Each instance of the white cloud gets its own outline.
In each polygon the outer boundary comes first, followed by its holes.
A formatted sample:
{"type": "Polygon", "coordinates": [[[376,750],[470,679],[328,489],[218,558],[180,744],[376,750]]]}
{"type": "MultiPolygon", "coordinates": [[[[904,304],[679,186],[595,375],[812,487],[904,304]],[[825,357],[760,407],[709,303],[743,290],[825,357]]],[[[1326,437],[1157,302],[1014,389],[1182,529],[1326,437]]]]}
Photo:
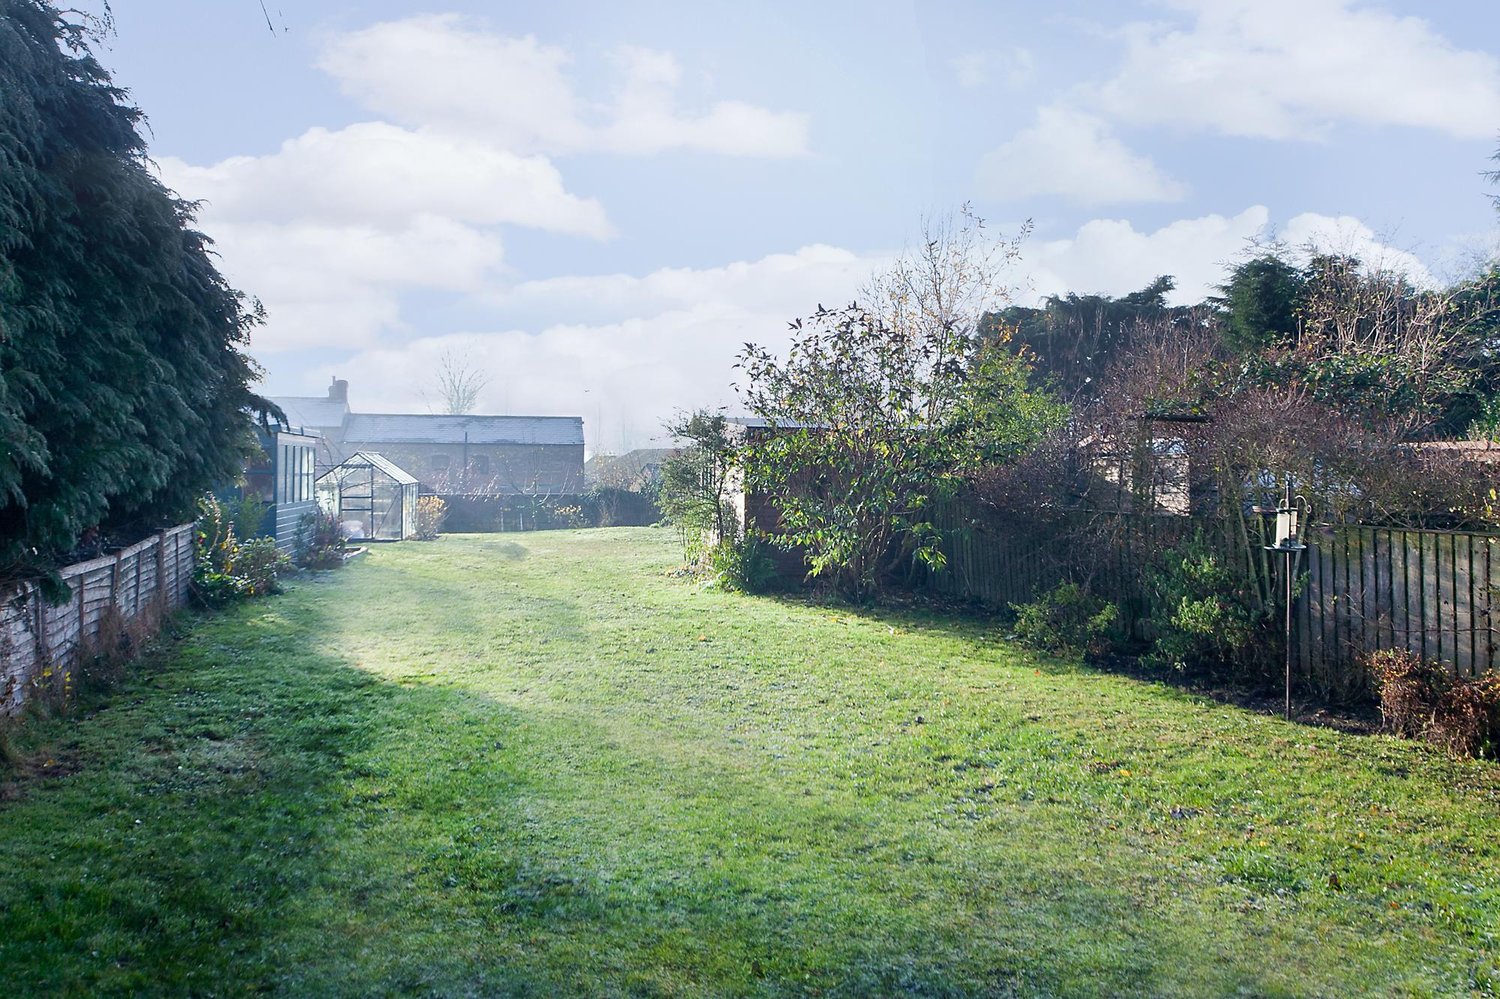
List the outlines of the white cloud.
{"type": "Polygon", "coordinates": [[[504,257],[499,226],[509,224],[601,239],[613,233],[600,203],[568,193],[557,170],[542,156],[520,156],[482,143],[381,123],[365,123],[338,130],[312,129],[265,157],[240,156],[201,168],[170,157],[159,161],[164,182],[188,199],[203,201],[199,224],[216,242],[228,278],[266,304],[270,322],[253,337],[255,351],[266,354],[315,346],[356,347],[402,329],[401,300],[405,293],[431,291],[472,296],[499,281],[504,257]]]}
{"type": "Polygon", "coordinates": [[[1082,225],[1071,238],[1043,241],[1022,248],[1021,271],[1027,275],[1035,299],[1072,292],[1120,295],[1138,290],[1160,275],[1173,275],[1178,285],[1170,299],[1183,304],[1200,301],[1222,282],[1227,265],[1239,257],[1251,240],[1265,234],[1270,218],[1267,208],[1255,205],[1234,216],[1211,215],[1178,221],[1151,232],[1138,231],[1126,220],[1097,219],[1082,225]]]}
{"type": "Polygon", "coordinates": [[[1337,122],[1429,128],[1462,138],[1491,138],[1500,116],[1500,61],[1486,52],[1460,49],[1420,18],[1399,16],[1353,0],[1170,0],[1170,5],[1193,16],[1192,24],[1138,23],[1123,29],[1128,51],[1123,70],[1091,95],[1101,109],[1124,120],[1214,129],[1227,134],[1278,139],[1313,138],[1337,122]]]}
{"type": "Polygon", "coordinates": [[[335,39],[324,49],[319,65],[337,79],[344,92],[374,111],[403,123],[475,135],[511,150],[557,154],[592,151],[640,154],[682,149],[737,156],[784,157],[807,153],[808,116],[800,113],[772,111],[738,101],[719,101],[700,113],[679,108],[682,70],[672,54],[622,45],[612,56],[620,78],[616,91],[599,100],[585,100],[568,74],[570,54],[529,37],[513,38],[488,31],[457,15],[445,14],[385,22],[335,39]]]}
{"type": "Polygon", "coordinates": [[[1435,287],[1440,283],[1421,259],[1411,252],[1397,248],[1384,241],[1375,231],[1358,219],[1350,216],[1331,217],[1315,213],[1303,213],[1291,218],[1278,233],[1278,238],[1305,259],[1308,252],[1329,252],[1358,258],[1366,267],[1403,274],[1411,282],[1420,287],[1435,287]]]}
{"type": "Polygon", "coordinates": [[[572,323],[611,321],[621,316],[646,315],[717,304],[748,313],[767,312],[780,315],[783,320],[809,313],[818,303],[833,304],[851,296],[886,258],[816,244],[790,253],[772,254],[755,261],[734,263],[714,268],[663,268],[643,276],[620,274],[593,276],[569,276],[524,282],[494,297],[497,307],[527,315],[548,316],[572,323]]]}
{"type": "Polygon", "coordinates": [[[426,291],[470,296],[499,280],[504,251],[497,235],[431,215],[416,218],[408,226],[387,230],[365,225],[332,225],[324,223],[227,222],[208,226],[217,239],[226,275],[235,286],[253,291],[267,306],[270,321],[251,340],[256,353],[263,356],[315,347],[355,348],[373,343],[384,333],[403,331],[401,304],[403,294],[426,291]]]}
{"type": "Polygon", "coordinates": [[[1038,108],[1037,122],[983,157],[979,169],[979,186],[987,196],[1014,202],[1036,196],[1059,195],[1084,204],[1179,200],[1187,193],[1183,184],[1165,175],[1152,161],[1129,150],[1097,117],[1060,105],[1038,108]]]}
{"type": "MultiPolygon", "coordinates": [[[[424,410],[423,384],[443,349],[460,348],[492,377],[479,402],[483,411],[585,416],[591,448],[600,444],[596,418],[604,418],[602,445],[611,450],[638,445],[659,434],[660,422],[675,410],[733,404],[734,358],[747,340],[780,349],[787,345],[787,321],[811,312],[820,302],[829,304],[849,299],[885,259],[825,246],[811,246],[787,253],[705,269],[664,269],[639,276],[621,274],[562,278],[523,283],[491,299],[495,312],[522,317],[522,322],[439,337],[418,338],[399,345],[370,345],[340,365],[338,374],[351,380],[351,405],[367,411],[424,410]]],[[[315,370],[296,391],[314,392],[328,373],[315,370]]]]}
{"type": "Polygon", "coordinates": [[[571,58],[562,49],[541,44],[534,37],[510,38],[467,28],[461,16],[448,14],[379,23],[332,39],[323,49],[318,65],[336,79],[343,92],[363,105],[402,124],[472,132],[491,144],[520,152],[574,148],[586,141],[578,101],[564,71],[571,58]]]}
{"type": "Polygon", "coordinates": [[[188,197],[208,201],[213,216],[220,219],[294,221],[316,219],[339,224],[401,226],[422,215],[435,215],[477,225],[511,224],[597,238],[612,235],[604,210],[596,200],[568,194],[556,168],[542,156],[522,156],[483,142],[381,123],[364,123],[333,131],[317,127],[284,143],[277,153],[261,157],[237,156],[210,166],[193,166],[172,157],[160,162],[164,183],[188,197]]]}
{"type": "Polygon", "coordinates": [[[1121,295],[1141,289],[1161,274],[1174,276],[1177,289],[1168,297],[1174,304],[1193,304],[1215,293],[1230,269],[1260,241],[1274,237],[1298,253],[1308,248],[1355,255],[1367,264],[1404,273],[1414,283],[1425,287],[1436,282],[1418,257],[1392,246],[1356,218],[1302,213],[1274,231],[1269,209],[1256,204],[1231,217],[1215,214],[1177,221],[1153,231],[1141,231],[1125,220],[1097,219],[1082,225],[1072,237],[1023,245],[1019,272],[1027,282],[1027,293],[1017,298],[1025,303],[1067,293],[1121,295]]]}

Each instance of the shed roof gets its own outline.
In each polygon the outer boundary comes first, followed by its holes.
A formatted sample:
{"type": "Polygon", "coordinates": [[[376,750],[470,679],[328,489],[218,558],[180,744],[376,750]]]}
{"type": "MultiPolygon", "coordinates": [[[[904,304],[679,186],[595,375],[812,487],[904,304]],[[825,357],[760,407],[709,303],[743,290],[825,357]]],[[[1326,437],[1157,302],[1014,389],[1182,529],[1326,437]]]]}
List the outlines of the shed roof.
{"type": "Polygon", "coordinates": [[[344,439],[349,442],[362,443],[505,444],[584,445],[582,417],[437,415],[407,414],[350,414],[345,428],[344,439]]]}
{"type": "Polygon", "coordinates": [[[382,472],[398,483],[414,485],[419,483],[417,479],[379,453],[366,451],[357,451],[335,467],[318,477],[318,482],[331,475],[354,468],[371,466],[382,472]]]}

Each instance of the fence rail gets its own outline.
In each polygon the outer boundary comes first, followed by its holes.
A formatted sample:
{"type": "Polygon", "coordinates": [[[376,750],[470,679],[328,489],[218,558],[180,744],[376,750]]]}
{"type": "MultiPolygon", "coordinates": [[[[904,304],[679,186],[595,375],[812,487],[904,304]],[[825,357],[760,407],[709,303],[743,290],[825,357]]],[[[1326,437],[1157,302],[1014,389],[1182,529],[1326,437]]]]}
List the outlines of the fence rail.
{"type": "MultiPolygon", "coordinates": [[[[1296,655],[1305,673],[1351,666],[1362,654],[1380,649],[1404,648],[1445,664],[1458,675],[1475,675],[1500,666],[1500,635],[1494,613],[1500,582],[1500,536],[1478,533],[1354,526],[1313,532],[1296,568],[1301,582],[1294,606],[1296,655]]],[[[996,517],[962,500],[941,504],[934,519],[943,532],[947,567],[930,579],[934,590],[997,607],[1028,602],[1064,581],[1089,582],[1096,592],[1123,605],[1134,636],[1141,637],[1150,599],[1143,576],[1158,552],[1215,525],[1186,517],[1141,518],[1137,530],[1119,533],[1122,543],[1080,555],[1069,551],[1048,528],[996,517]]]]}
{"type": "Polygon", "coordinates": [[[59,573],[71,596],[65,603],[47,604],[34,583],[26,582],[0,592],[0,716],[14,715],[45,682],[64,688],[82,660],[98,643],[113,621],[123,626],[153,624],[162,612],[179,608],[187,601],[193,566],[192,524],[184,524],[160,533],[111,555],[68,566],[59,573]]]}

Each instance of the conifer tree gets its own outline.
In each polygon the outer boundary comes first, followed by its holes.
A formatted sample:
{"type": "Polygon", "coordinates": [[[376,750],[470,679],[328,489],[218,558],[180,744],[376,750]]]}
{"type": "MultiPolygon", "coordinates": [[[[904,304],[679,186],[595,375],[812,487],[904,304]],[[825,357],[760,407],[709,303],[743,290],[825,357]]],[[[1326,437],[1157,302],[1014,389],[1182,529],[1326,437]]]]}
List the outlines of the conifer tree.
{"type": "Polygon", "coordinates": [[[151,173],[140,128],[143,118],[92,55],[90,29],[46,0],[0,0],[0,255],[0,580],[49,569],[92,528],[125,536],[187,518],[204,490],[235,477],[251,439],[251,410],[267,405],[249,390],[260,371],[245,352],[249,331],[260,319],[260,308],[229,286],[213,264],[209,240],[193,228],[193,207],[163,187],[151,173]]]}

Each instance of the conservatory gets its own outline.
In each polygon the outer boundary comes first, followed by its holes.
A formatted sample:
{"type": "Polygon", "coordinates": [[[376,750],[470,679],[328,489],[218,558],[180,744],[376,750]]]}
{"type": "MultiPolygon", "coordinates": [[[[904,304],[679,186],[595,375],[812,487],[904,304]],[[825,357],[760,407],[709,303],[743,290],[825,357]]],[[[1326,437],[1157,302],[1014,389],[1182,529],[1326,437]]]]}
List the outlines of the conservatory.
{"type": "Polygon", "coordinates": [[[358,451],[319,477],[316,484],[319,505],[326,512],[335,515],[344,526],[346,535],[354,539],[369,540],[405,540],[416,535],[419,483],[414,477],[378,453],[358,451]]]}

